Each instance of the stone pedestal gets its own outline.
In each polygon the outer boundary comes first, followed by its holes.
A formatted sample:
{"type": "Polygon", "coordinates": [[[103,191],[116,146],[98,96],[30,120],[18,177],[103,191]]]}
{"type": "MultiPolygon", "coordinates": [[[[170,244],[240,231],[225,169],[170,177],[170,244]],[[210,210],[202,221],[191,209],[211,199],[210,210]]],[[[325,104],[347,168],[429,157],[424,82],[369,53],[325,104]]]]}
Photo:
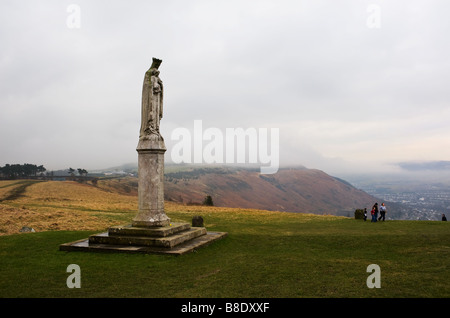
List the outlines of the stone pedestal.
{"type": "Polygon", "coordinates": [[[162,138],[156,135],[151,139],[141,140],[138,145],[137,149],[138,155],[138,213],[132,221],[132,226],[137,227],[155,227],[166,226],[170,224],[170,218],[165,214],[164,207],[164,155],[166,148],[162,138]]]}
{"type": "Polygon", "coordinates": [[[138,213],[132,220],[131,224],[110,227],[107,232],[92,235],[86,239],[60,245],[60,250],[67,251],[110,252],[135,253],[149,253],[179,255],[191,252],[210,243],[227,236],[227,232],[208,232],[203,225],[203,219],[196,217],[192,226],[188,223],[172,223],[164,210],[164,154],[166,150],[162,137],[155,134],[139,141],[137,149],[138,155],[138,213]]]}
{"type": "Polygon", "coordinates": [[[180,255],[191,252],[227,236],[227,232],[209,232],[203,227],[191,227],[189,223],[173,223],[167,226],[155,227],[135,227],[131,225],[117,226],[110,227],[107,232],[91,235],[89,238],[65,244],[60,245],[60,251],[112,252],[127,253],[162,254],[176,255],[180,255]]]}

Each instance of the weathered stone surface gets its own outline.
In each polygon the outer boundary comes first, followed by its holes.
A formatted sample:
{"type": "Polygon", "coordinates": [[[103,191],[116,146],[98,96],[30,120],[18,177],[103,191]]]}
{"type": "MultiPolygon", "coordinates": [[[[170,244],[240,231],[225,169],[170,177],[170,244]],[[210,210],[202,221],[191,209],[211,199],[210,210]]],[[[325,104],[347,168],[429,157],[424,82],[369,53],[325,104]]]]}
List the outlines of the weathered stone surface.
{"type": "Polygon", "coordinates": [[[171,223],[170,225],[162,227],[148,227],[150,228],[142,227],[134,227],[131,225],[113,226],[108,229],[108,234],[111,236],[138,236],[161,237],[166,237],[182,231],[190,229],[189,223],[171,223]]]}
{"type": "Polygon", "coordinates": [[[200,216],[194,216],[192,219],[192,226],[195,227],[202,227],[204,226],[204,222],[202,217],[200,216]]]}
{"type": "Polygon", "coordinates": [[[60,245],[60,251],[74,251],[97,252],[131,253],[158,254],[180,255],[185,254],[206,246],[211,243],[227,236],[227,232],[207,232],[206,234],[184,242],[172,248],[167,248],[151,246],[134,246],[122,245],[100,244],[90,244],[88,239],[84,239],[73,242],[60,245]]]}
{"type": "Polygon", "coordinates": [[[100,244],[121,245],[144,246],[155,246],[160,247],[171,248],[184,242],[206,234],[206,228],[192,228],[166,237],[136,236],[122,236],[116,235],[110,236],[107,232],[89,236],[89,244],[100,244]]]}
{"type": "Polygon", "coordinates": [[[161,140],[162,138],[160,134],[160,120],[163,116],[163,83],[159,76],[160,72],[158,69],[163,60],[153,58],[152,64],[149,70],[145,74],[143,84],[142,93],[141,116],[141,124],[139,140],[147,140],[152,138],[155,136],[161,140]]]}
{"type": "Polygon", "coordinates": [[[159,72],[158,68],[162,61],[153,57],[152,65],[145,75],[142,92],[141,119],[141,126],[137,150],[138,154],[138,200],[139,204],[138,213],[131,223],[136,227],[158,227],[170,225],[170,218],[165,214],[164,207],[164,155],[166,148],[164,144],[164,140],[160,133],[160,122],[163,112],[163,84],[159,76],[159,72]]]}
{"type": "Polygon", "coordinates": [[[138,172],[139,176],[138,183],[138,213],[133,220],[133,226],[140,226],[144,227],[157,226],[165,226],[170,224],[170,220],[165,213],[164,208],[164,150],[138,150],[138,172]]]}

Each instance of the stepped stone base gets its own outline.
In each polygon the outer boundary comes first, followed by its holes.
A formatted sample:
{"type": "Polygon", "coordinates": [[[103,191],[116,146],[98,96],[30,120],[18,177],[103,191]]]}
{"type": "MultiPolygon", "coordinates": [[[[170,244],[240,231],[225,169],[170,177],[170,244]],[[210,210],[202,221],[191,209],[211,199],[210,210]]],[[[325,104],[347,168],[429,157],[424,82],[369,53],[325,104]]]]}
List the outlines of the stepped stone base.
{"type": "Polygon", "coordinates": [[[131,225],[109,227],[108,232],[92,235],[86,239],[60,245],[60,250],[65,251],[113,252],[132,253],[143,253],[152,254],[154,253],[179,255],[187,253],[226,236],[226,232],[207,232],[206,228],[202,227],[192,227],[187,223],[175,223],[162,227],[135,227],[131,225]]]}

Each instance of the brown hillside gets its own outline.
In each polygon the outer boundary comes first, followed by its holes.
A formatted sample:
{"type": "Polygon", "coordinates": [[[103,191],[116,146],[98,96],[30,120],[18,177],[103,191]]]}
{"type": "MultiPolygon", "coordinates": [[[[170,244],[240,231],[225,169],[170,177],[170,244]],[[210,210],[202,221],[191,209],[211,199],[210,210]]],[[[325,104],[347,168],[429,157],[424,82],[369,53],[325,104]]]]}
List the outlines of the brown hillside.
{"type": "Polygon", "coordinates": [[[263,175],[256,171],[241,169],[215,168],[194,168],[185,171],[166,173],[165,184],[165,194],[166,200],[190,204],[202,203],[206,195],[211,195],[215,206],[249,208],[277,211],[299,212],[321,214],[352,215],[355,209],[359,208],[370,207],[376,202],[375,198],[364,192],[319,170],[303,169],[280,169],[276,174],[268,175],[263,175]]]}

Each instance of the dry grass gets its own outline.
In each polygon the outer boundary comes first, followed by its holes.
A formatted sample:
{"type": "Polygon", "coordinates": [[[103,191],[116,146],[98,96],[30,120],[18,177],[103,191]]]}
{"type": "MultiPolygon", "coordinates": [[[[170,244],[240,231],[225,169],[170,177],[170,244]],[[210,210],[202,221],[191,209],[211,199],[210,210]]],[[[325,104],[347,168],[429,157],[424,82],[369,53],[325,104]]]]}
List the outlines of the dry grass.
{"type": "Polygon", "coordinates": [[[280,219],[280,213],[282,213],[284,220],[294,219],[298,222],[303,223],[320,220],[342,219],[344,217],[329,215],[325,216],[321,215],[304,213],[295,213],[254,209],[231,208],[225,207],[198,206],[184,205],[172,202],[165,202],[165,209],[168,214],[174,213],[179,214],[186,214],[193,215],[197,214],[202,215],[207,215],[213,213],[216,215],[221,214],[229,220],[234,219],[238,220],[245,216],[245,218],[256,218],[260,224],[263,223],[271,223],[280,219]]]}
{"type": "MultiPolygon", "coordinates": [[[[7,200],[0,203],[0,235],[16,234],[23,226],[32,227],[37,231],[60,230],[96,230],[106,228],[118,220],[131,218],[137,209],[136,197],[107,192],[92,186],[69,181],[65,182],[49,181],[29,185],[19,197],[13,200],[7,200]]],[[[0,181],[0,200],[8,196],[14,188],[18,187],[19,181],[0,181]]]]}
{"type": "MultiPolygon", "coordinates": [[[[69,181],[50,181],[31,184],[17,197],[12,200],[1,201],[6,198],[17,188],[23,185],[25,181],[0,181],[0,236],[18,233],[23,226],[31,227],[38,231],[65,230],[104,230],[110,226],[130,222],[137,212],[138,204],[136,191],[127,191],[118,180],[112,180],[100,181],[97,186],[69,181]]],[[[261,225],[279,221],[280,213],[284,213],[284,220],[295,218],[297,222],[304,223],[325,218],[321,216],[312,214],[302,214],[301,219],[297,213],[289,213],[252,209],[247,209],[205,206],[192,206],[171,202],[165,202],[165,211],[173,221],[189,221],[193,215],[201,215],[212,221],[211,215],[233,222],[246,222],[252,220],[261,225]]],[[[215,223],[209,223],[208,226],[213,227],[215,223]]],[[[342,217],[328,216],[333,219],[342,217]]]]}
{"type": "Polygon", "coordinates": [[[103,211],[128,211],[137,209],[137,203],[134,197],[104,191],[93,186],[70,181],[64,182],[52,181],[35,184],[26,189],[25,197],[17,201],[21,203],[27,205],[50,206],[56,206],[73,208],[77,208],[82,210],[103,211]]]}
{"type": "Polygon", "coordinates": [[[75,211],[53,210],[48,212],[32,210],[25,207],[21,208],[0,204],[0,235],[5,235],[19,233],[23,226],[31,227],[37,231],[62,230],[95,230],[106,226],[105,219],[75,211]]]}
{"type": "Polygon", "coordinates": [[[21,182],[16,180],[7,180],[5,181],[0,181],[0,200],[3,198],[7,197],[15,188],[19,186],[21,182]]]}

